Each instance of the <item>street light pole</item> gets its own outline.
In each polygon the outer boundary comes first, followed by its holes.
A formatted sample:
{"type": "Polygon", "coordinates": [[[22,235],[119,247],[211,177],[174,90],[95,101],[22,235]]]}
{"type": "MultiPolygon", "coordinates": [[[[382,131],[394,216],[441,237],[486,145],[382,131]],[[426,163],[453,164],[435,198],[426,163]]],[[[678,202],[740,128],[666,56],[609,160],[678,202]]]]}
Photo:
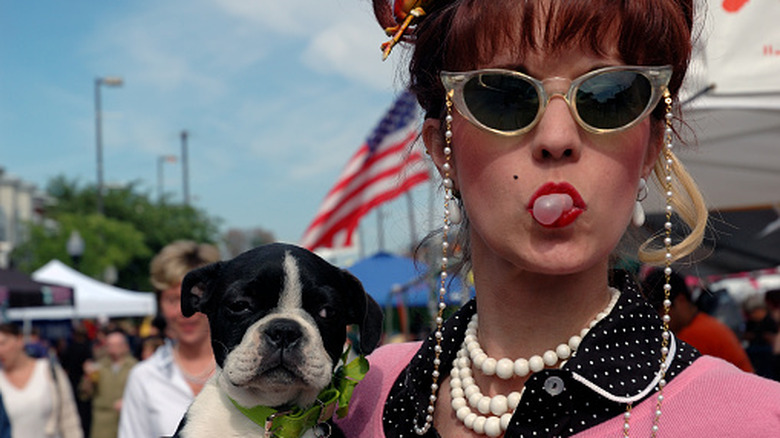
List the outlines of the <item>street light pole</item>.
{"type": "Polygon", "coordinates": [[[189,183],[188,172],[189,174],[188,161],[188,149],[187,145],[188,133],[185,129],[181,133],[181,149],[182,168],[183,190],[183,203],[186,207],[190,205],[189,183]]]}
{"type": "Polygon", "coordinates": [[[118,77],[99,77],[95,79],[95,110],[96,132],[97,166],[97,209],[99,214],[104,215],[103,193],[104,189],[103,172],[102,125],[101,96],[101,85],[116,87],[122,86],[123,82],[122,78],[118,77]]]}
{"type": "Polygon", "coordinates": [[[157,185],[158,187],[158,202],[162,202],[164,191],[163,165],[166,161],[174,164],[178,158],[174,155],[162,155],[158,157],[157,165],[158,179],[157,185]]]}
{"type": "Polygon", "coordinates": [[[85,243],[78,230],[72,230],[66,244],[66,250],[71,259],[76,270],[80,270],[80,263],[85,250],[85,243]]]}

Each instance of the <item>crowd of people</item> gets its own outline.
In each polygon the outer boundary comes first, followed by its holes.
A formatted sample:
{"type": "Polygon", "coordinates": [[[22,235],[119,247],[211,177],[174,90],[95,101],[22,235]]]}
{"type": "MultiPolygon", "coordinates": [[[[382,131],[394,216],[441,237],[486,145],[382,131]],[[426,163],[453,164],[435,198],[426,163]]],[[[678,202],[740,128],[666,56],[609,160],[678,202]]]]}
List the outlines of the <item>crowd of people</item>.
{"type": "Polygon", "coordinates": [[[176,241],[165,247],[153,260],[150,267],[152,284],[157,292],[159,315],[137,322],[131,319],[108,321],[81,320],[75,326],[69,339],[41,339],[37,329],[25,339],[19,325],[12,323],[0,323],[0,395],[5,409],[0,409],[0,438],[129,438],[171,436],[189,405],[217,368],[212,353],[207,319],[201,314],[188,318],[182,316],[180,306],[180,283],[189,270],[220,260],[220,254],[216,246],[188,241],[176,241]]]}
{"type": "MultiPolygon", "coordinates": [[[[173,434],[180,419],[189,404],[215,370],[207,322],[202,314],[184,319],[179,306],[179,288],[182,277],[191,269],[218,260],[220,256],[214,247],[182,241],[169,245],[154,260],[152,267],[153,284],[158,292],[160,315],[157,319],[147,318],[136,325],[129,319],[111,321],[80,320],[66,344],[40,338],[37,330],[25,341],[19,327],[11,323],[0,324],[0,407],[0,438],[25,438],[53,436],[99,438],[168,436],[173,434]]],[[[702,309],[710,291],[702,290],[694,297],[690,286],[680,274],[672,273],[668,284],[672,285],[670,330],[703,354],[722,358],[746,372],[780,380],[780,337],[777,332],[780,321],[780,289],[754,295],[743,303],[741,324],[733,328],[708,313],[718,309],[702,309]]],[[[641,291],[659,313],[663,313],[665,275],[661,270],[651,269],[639,275],[641,291]]]]}

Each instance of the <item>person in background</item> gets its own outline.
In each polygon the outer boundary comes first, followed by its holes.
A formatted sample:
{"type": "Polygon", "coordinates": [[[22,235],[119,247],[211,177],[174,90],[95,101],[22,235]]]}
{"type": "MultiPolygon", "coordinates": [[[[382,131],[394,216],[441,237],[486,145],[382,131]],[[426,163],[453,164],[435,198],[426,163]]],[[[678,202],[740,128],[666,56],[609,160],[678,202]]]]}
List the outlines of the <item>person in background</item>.
{"type": "MultiPolygon", "coordinates": [[[[92,344],[88,336],[87,323],[83,319],[76,324],[72,337],[60,357],[60,363],[67,374],[72,388],[77,389],[81,381],[84,374],[84,363],[92,358],[92,344]]],[[[77,408],[79,415],[81,424],[85,437],[90,436],[90,431],[92,420],[92,403],[91,399],[83,397],[74,392],[77,408]]]]}
{"type": "Polygon", "coordinates": [[[11,427],[2,397],[2,393],[0,391],[0,438],[12,438],[11,433],[11,427]]]}
{"type": "Polygon", "coordinates": [[[119,438],[148,438],[173,435],[181,419],[192,401],[216,370],[216,365],[211,346],[208,320],[205,315],[198,313],[187,319],[181,314],[181,283],[185,275],[191,270],[220,260],[220,255],[216,246],[188,241],[176,241],[163,248],[150,263],[151,281],[157,294],[159,310],[165,321],[165,334],[170,338],[147,359],[139,363],[130,373],[124,395],[119,424],[119,438]]]}
{"type": "Polygon", "coordinates": [[[6,402],[5,406],[11,426],[13,438],[82,438],[83,434],[72,391],[67,375],[60,365],[47,358],[32,358],[25,352],[23,336],[18,326],[4,322],[0,327],[0,392],[6,402]]]}
{"type": "MultiPolygon", "coordinates": [[[[765,295],[765,300],[772,318],[779,327],[780,325],[780,288],[768,290],[765,295]]],[[[780,381],[780,334],[775,337],[773,348],[773,371],[774,379],[780,381]]]]}
{"type": "Polygon", "coordinates": [[[143,339],[141,343],[140,357],[142,361],[143,360],[147,359],[153,355],[156,350],[160,347],[164,345],[164,340],[161,336],[157,335],[153,335],[143,339]]]}
{"type": "Polygon", "coordinates": [[[758,293],[747,297],[743,303],[743,308],[746,319],[745,331],[742,338],[747,344],[746,351],[758,375],[772,379],[776,377],[774,373],[774,357],[773,350],[778,332],[778,323],[772,318],[766,302],[764,293],[758,293]]]}
{"type": "Polygon", "coordinates": [[[118,433],[119,414],[121,409],[124,390],[130,370],[139,362],[131,354],[126,334],[117,328],[108,332],[105,338],[105,355],[96,362],[88,361],[85,365],[84,377],[79,387],[79,392],[92,399],[93,412],[92,417],[91,438],[116,438],[118,433]]]}
{"type": "MultiPolygon", "coordinates": [[[[675,273],[671,273],[669,281],[671,289],[669,298],[672,304],[669,312],[671,319],[669,325],[671,331],[680,339],[688,343],[703,354],[721,358],[733,364],[744,371],[749,372],[754,371],[749,358],[736,334],[722,322],[704,312],[700,311],[692,299],[690,290],[683,277],[675,273]]],[[[641,284],[641,290],[659,314],[663,314],[665,275],[663,271],[657,269],[649,272],[641,284]]]]}

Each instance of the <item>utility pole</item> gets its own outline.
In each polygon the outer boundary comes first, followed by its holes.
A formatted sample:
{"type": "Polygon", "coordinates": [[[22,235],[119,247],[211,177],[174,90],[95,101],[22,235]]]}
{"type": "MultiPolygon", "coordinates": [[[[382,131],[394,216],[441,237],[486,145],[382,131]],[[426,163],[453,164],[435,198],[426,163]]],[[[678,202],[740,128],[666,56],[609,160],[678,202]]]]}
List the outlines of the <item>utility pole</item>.
{"type": "Polygon", "coordinates": [[[181,135],[181,153],[182,167],[183,189],[183,201],[184,205],[189,206],[190,204],[189,183],[188,170],[189,172],[188,159],[188,150],[187,143],[188,133],[186,130],[182,130],[181,135]]]}

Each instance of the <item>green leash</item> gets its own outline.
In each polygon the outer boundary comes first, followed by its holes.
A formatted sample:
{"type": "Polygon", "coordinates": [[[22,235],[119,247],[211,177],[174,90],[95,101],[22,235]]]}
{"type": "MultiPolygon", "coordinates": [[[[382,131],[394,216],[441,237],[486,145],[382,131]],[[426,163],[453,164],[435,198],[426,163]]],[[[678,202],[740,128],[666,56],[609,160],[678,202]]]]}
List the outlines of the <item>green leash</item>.
{"type": "MultiPolygon", "coordinates": [[[[297,407],[286,410],[260,406],[256,406],[248,408],[240,405],[234,400],[229,398],[235,407],[247,417],[264,429],[266,438],[298,438],[307,430],[332,418],[335,412],[340,419],[347,415],[350,401],[355,387],[365,376],[369,368],[368,362],[363,355],[337,369],[330,385],[319,394],[315,403],[309,408],[305,410],[297,407]]],[[[347,349],[342,356],[342,362],[346,362],[349,349],[347,349]]]]}

